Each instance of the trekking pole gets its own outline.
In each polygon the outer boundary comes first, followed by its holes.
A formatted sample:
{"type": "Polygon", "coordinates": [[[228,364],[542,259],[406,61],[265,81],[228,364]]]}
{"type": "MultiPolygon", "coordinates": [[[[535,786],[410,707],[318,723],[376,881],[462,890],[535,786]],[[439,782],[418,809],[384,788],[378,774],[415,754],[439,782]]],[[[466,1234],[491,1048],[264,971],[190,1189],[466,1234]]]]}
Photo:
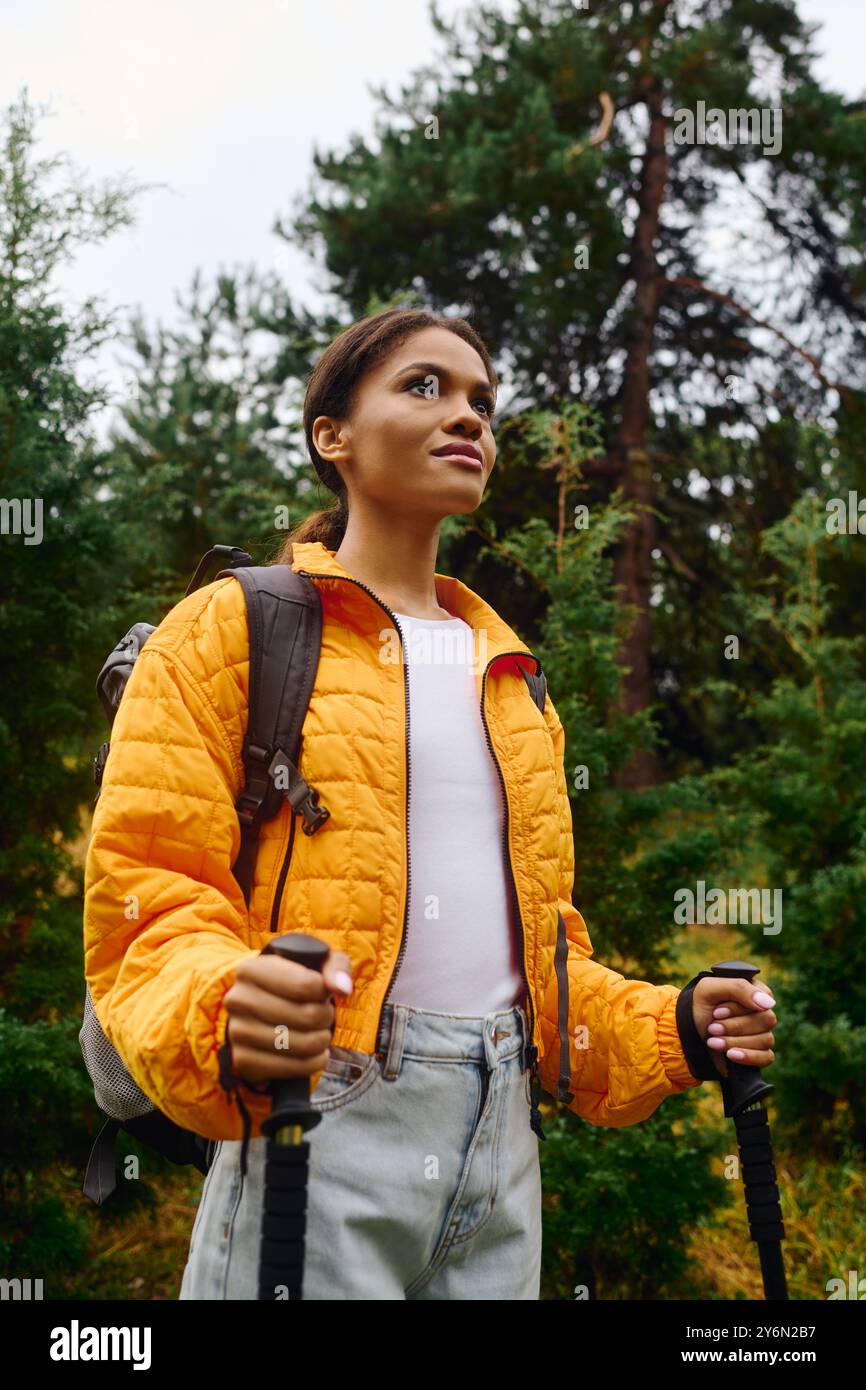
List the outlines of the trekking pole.
{"type": "MultiPolygon", "coordinates": [[[[734,1118],[751,1236],[757,1244],[766,1300],[788,1300],[781,1242],[785,1235],[773,1156],[767,1109],[764,1103],[775,1087],[761,1076],[760,1068],[726,1060],[727,1076],[720,1076],[725,1116],[734,1118]]],[[[745,978],[751,982],[760,968],[737,960],[714,964],[709,973],[719,978],[745,978]]]]}
{"type": "MultiPolygon", "coordinates": [[[[285,1288],[289,1300],[302,1299],[302,1293],[309,1145],[302,1135],[321,1121],[321,1112],[311,1107],[309,1076],[273,1080],[268,1087],[272,1100],[271,1114],[262,1122],[261,1129],[267,1140],[260,1254],[258,1300],[275,1301],[285,1288]]],[[[275,954],[311,969],[321,971],[330,949],[326,943],[308,934],[288,933],[270,941],[261,954],[275,954]]]]}

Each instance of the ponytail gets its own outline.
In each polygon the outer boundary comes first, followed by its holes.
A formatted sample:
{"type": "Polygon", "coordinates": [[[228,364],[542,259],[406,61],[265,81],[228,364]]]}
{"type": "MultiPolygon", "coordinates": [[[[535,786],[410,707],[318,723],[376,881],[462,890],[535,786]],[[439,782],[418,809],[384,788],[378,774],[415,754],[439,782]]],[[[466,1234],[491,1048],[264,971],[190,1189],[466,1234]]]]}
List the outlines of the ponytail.
{"type": "Polygon", "coordinates": [[[346,532],[348,521],[348,497],[344,487],[338,495],[336,503],[329,507],[318,511],[307,517],[290,532],[273,563],[292,564],[292,547],[295,542],[300,543],[320,542],[327,550],[336,551],[342,542],[346,532]]]}

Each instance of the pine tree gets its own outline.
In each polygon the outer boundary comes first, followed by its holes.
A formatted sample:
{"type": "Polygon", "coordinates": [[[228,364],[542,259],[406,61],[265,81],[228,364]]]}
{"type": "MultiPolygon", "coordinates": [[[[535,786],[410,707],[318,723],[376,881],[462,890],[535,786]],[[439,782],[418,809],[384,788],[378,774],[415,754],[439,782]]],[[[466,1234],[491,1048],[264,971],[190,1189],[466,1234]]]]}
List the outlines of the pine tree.
{"type": "Polygon", "coordinates": [[[849,1142],[866,1147],[866,917],[866,791],[862,770],[866,723],[866,637],[831,629],[832,590],[824,575],[835,551],[857,552],[862,575],[863,533],[832,531],[833,500],[842,499],[848,512],[849,472],[842,460],[822,493],[804,494],[785,518],[763,534],[760,553],[769,572],[749,589],[738,588],[731,631],[740,634],[743,664],[771,655],[779,671],[770,689],[756,696],[745,694],[738,678],[706,682],[706,694],[727,711],[754,722],[760,733],[758,746],[703,779],[705,805],[715,806],[713,862],[717,873],[741,883],[760,864],[763,887],[781,894],[781,922],[744,939],[778,967],[779,1024],[774,1031],[778,1051],[773,1070],[776,1111],[787,1130],[811,1151],[839,1151],[849,1142]]]}
{"type": "MultiPolygon", "coordinates": [[[[367,311],[373,299],[418,294],[434,308],[466,312],[513,370],[512,410],[579,400],[602,413],[607,451],[592,464],[600,498],[617,484],[636,506],[616,548],[614,579],[635,620],[622,635],[622,706],[626,714],[645,709],[653,700],[652,600],[657,581],[678,593],[690,567],[677,554],[682,528],[708,522],[691,480],[698,472],[712,489],[710,511],[737,519],[722,487],[725,451],[693,452],[694,427],[723,427],[742,438],[785,414],[815,419],[838,390],[844,401],[863,386],[863,192],[866,175],[861,106],[823,89],[811,72],[813,31],[798,17],[793,0],[597,1],[583,12],[569,0],[523,0],[512,16],[482,5],[453,26],[431,11],[446,51],[435,72],[425,67],[394,100],[382,91],[376,145],[355,136],[347,153],[316,156],[319,185],[285,235],[319,249],[353,318],[367,311]],[[722,112],[729,124],[687,130],[706,109],[722,112]],[[712,268],[708,237],[727,247],[728,264],[712,268]]],[[[660,774],[651,750],[642,748],[620,778],[631,785],[651,784],[660,774]]],[[[540,484],[527,516],[542,514],[546,496],[540,484]]]]}
{"type": "Polygon", "coordinates": [[[65,845],[80,832],[79,810],[93,797],[92,769],[85,751],[95,736],[95,674],[117,637],[112,621],[110,576],[122,557],[115,528],[99,501],[89,417],[106,400],[101,388],[82,385],[78,373],[112,328],[111,316],[90,299],[75,313],[63,305],[55,270],[77,247],[96,244],[130,223],[133,189],[115,181],[94,188],[76,171],[67,174],[67,157],[36,159],[34,152],[37,116],[25,88],[4,114],[0,161],[0,478],[3,564],[0,568],[0,648],[3,654],[0,720],[0,1108],[4,1116],[0,1152],[0,1263],[11,1276],[78,1266],[85,1255],[87,1228],[70,1204],[33,1179],[62,1160],[83,1163],[87,1150],[86,1114],[93,1100],[77,1040],[82,998],[81,873],[65,845]]]}
{"type": "Polygon", "coordinates": [[[14,953],[40,906],[51,898],[59,871],[74,871],[59,838],[78,833],[78,811],[93,783],[80,759],[81,741],[93,727],[95,701],[91,683],[112,640],[101,599],[117,548],[109,519],[97,504],[88,417],[105,399],[99,388],[81,385],[77,370],[111,330],[111,318],[91,299],[75,315],[63,307],[55,275],[57,265],[80,245],[97,244],[131,221],[131,190],[117,183],[91,188],[76,174],[58,188],[53,183],[68,161],[64,158],[34,159],[36,111],[25,91],[6,111],[0,159],[0,478],[3,562],[0,572],[0,643],[4,656],[0,719],[0,897],[5,950],[14,953]]]}
{"type": "Polygon", "coordinates": [[[307,506],[313,470],[299,459],[297,382],[309,371],[317,330],[306,316],[296,314],[276,276],[247,271],[220,274],[211,290],[196,271],[188,295],[177,297],[183,318],[178,327],[149,329],[138,312],[124,338],[134,354],[126,367],[126,398],[99,469],[118,526],[129,532],[132,563],[129,578],[138,606],[136,617],[156,622],[178,598],[198,559],[214,542],[239,545],[264,564],[268,535],[275,550],[307,506]]]}

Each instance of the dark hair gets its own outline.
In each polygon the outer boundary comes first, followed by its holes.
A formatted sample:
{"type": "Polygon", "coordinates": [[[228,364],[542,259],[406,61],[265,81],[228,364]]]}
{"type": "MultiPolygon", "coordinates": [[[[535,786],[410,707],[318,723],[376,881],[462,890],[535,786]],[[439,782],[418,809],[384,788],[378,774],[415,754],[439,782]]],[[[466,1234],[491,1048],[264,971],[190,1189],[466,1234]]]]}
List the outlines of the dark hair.
{"type": "Polygon", "coordinates": [[[391,308],[368,316],[356,322],[340,334],[325,348],[310,374],[304,401],[303,420],[308,451],[319,478],[337,497],[336,503],[307,517],[290,532],[274,563],[291,563],[293,543],[320,541],[330,550],[336,550],[344,537],[348,520],[348,499],[346,487],[335,465],[321,458],[313,443],[312,425],[321,414],[344,420],[350,414],[362,376],[412,333],[428,327],[439,327],[455,333],[472,346],[482,359],[491,386],[495,394],[498,384],[497,375],[484,342],[466,318],[440,316],[423,309],[391,308]]]}

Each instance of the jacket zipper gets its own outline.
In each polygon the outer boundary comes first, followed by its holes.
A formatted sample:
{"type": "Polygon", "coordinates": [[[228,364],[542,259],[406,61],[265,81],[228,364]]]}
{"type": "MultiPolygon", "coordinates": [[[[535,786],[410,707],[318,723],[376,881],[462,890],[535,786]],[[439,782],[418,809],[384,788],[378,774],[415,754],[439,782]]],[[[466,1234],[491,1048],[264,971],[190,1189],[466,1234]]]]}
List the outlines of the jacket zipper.
{"type": "MultiPolygon", "coordinates": [[[[505,861],[508,866],[511,891],[521,939],[520,966],[529,1008],[529,1040],[526,1051],[526,1060],[531,1068],[531,1075],[536,1087],[540,1087],[538,1072],[538,1049],[533,1040],[535,1011],[525,966],[525,936],[508,843],[508,804],[504,777],[492,743],[484,709],[484,697],[488,672],[495,661],[507,656],[526,656],[526,650],[499,653],[488,662],[482,678],[481,711],[487,742],[501,781],[505,811],[503,826],[503,844],[505,861]]],[[[405,953],[408,931],[408,915],[411,881],[411,858],[409,848],[410,767],[409,744],[410,719],[408,670],[402,631],[394,613],[368,586],[349,576],[328,575],[324,576],[301,570],[302,575],[313,580],[324,577],[353,583],[370,595],[391,618],[400,636],[403,664],[405,703],[406,801],[405,813],[407,885],[400,948],[381,1007],[377,1030],[377,1038],[385,1005],[388,1000],[405,953]]],[[[542,1127],[536,1098],[531,1099],[530,1126],[541,1139],[546,1139],[542,1127]]],[[[291,838],[278,889],[277,904],[281,894],[292,843],[291,838]]]]}
{"type": "Polygon", "coordinates": [[[289,840],[279,877],[271,917],[270,930],[275,935],[278,931],[279,909],[292,853],[297,813],[288,802],[291,822],[289,840]]]}
{"type": "Polygon", "coordinates": [[[540,1089],[538,1070],[538,1049],[534,1042],[535,1011],[525,966],[525,935],[511,859],[508,837],[509,813],[505,779],[493,746],[484,706],[484,699],[487,675],[493,662],[505,656],[525,655],[525,652],[498,653],[488,664],[482,677],[481,714],[489,749],[500,779],[505,812],[503,820],[503,841],[504,859],[508,866],[512,900],[520,933],[521,948],[520,953],[520,965],[529,1008],[529,1038],[526,1051],[526,1060],[531,1068],[531,1079],[536,1088],[535,1095],[530,1094],[530,1126],[540,1139],[546,1139],[542,1129],[540,1112],[538,1108],[538,1093],[540,1089]]]}
{"type": "Polygon", "coordinates": [[[405,809],[406,853],[406,873],[407,881],[401,939],[397,957],[381,1007],[377,1028],[377,1040],[384,1008],[393,987],[394,981],[405,954],[406,945],[411,882],[411,859],[409,849],[410,762],[409,751],[409,736],[410,724],[408,671],[402,630],[392,610],[367,586],[361,582],[348,576],[318,575],[302,570],[301,574],[313,580],[317,578],[341,579],[345,582],[351,582],[368,593],[391,618],[399,634],[403,657],[405,724],[406,802],[405,809]]]}

